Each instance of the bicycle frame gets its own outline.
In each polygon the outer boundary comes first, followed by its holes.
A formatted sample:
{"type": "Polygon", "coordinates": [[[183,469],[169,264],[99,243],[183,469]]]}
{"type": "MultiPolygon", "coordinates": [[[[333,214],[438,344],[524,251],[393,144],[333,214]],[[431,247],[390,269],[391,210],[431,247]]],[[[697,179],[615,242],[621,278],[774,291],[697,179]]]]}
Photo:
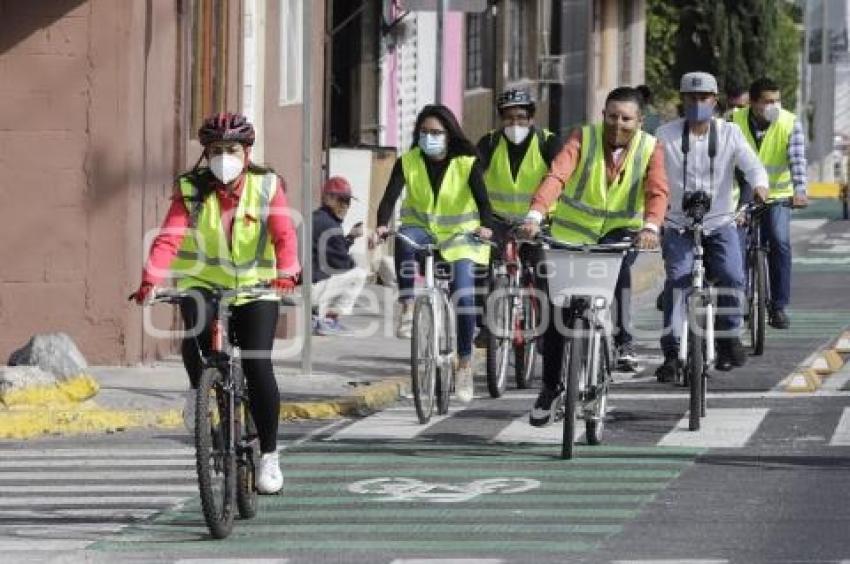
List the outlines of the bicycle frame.
{"type": "MultiPolygon", "coordinates": [[[[715,298],[712,286],[706,286],[706,272],[704,264],[704,250],[702,242],[703,232],[703,225],[701,221],[689,228],[694,236],[694,257],[692,271],[691,292],[687,299],[706,304],[704,336],[706,347],[705,365],[709,366],[714,362],[716,355],[714,340],[714,304],[715,298]]],[[[679,360],[683,363],[687,362],[688,340],[688,330],[691,322],[690,311],[688,307],[688,314],[684,316],[679,349],[679,360]]]]}

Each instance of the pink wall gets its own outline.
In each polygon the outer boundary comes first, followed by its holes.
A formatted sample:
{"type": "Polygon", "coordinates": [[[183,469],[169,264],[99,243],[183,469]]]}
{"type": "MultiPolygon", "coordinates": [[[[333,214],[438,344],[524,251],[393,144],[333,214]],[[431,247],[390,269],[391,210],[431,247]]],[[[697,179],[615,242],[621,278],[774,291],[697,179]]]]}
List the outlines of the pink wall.
{"type": "Polygon", "coordinates": [[[443,62],[442,85],[442,103],[450,108],[455,114],[460,123],[463,119],[463,94],[464,90],[463,61],[464,56],[463,45],[463,28],[464,14],[459,12],[450,12],[445,14],[443,25],[443,62]]]}

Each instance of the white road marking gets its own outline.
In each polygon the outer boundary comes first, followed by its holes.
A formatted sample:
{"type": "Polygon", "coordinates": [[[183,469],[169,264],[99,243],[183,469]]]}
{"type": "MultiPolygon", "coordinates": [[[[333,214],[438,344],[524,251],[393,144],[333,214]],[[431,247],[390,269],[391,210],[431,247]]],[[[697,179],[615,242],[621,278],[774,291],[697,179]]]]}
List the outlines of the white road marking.
{"type": "MultiPolygon", "coordinates": [[[[562,444],[563,436],[563,421],[558,421],[545,427],[534,427],[529,424],[529,416],[527,413],[517,418],[501,431],[493,438],[493,442],[508,443],[562,444]]],[[[576,440],[580,440],[584,434],[584,425],[580,424],[577,428],[581,431],[577,435],[576,440]]]]}
{"type": "Polygon", "coordinates": [[[462,411],[467,406],[457,406],[452,404],[448,415],[439,416],[434,414],[427,424],[419,424],[414,407],[391,408],[356,422],[337,432],[326,440],[371,439],[387,438],[392,439],[412,439],[430,427],[462,411]]]}
{"type": "Polygon", "coordinates": [[[832,437],[829,443],[830,446],[850,446],[850,407],[845,407],[843,410],[842,415],[835,429],[832,437]]]}
{"type": "Polygon", "coordinates": [[[768,408],[713,408],[709,407],[706,412],[706,417],[702,418],[700,430],[695,432],[688,430],[688,416],[682,418],[674,429],[662,438],[657,444],[661,446],[676,446],[722,448],[737,448],[745,446],[748,440],[755,432],[768,412],[768,408]]]}

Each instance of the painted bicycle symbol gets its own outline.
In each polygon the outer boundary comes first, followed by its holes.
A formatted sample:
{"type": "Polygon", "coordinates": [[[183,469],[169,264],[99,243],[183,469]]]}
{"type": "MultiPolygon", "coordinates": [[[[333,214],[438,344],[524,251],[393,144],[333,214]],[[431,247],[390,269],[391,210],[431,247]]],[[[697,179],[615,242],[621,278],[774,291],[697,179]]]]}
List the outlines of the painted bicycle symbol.
{"type": "Polygon", "coordinates": [[[374,499],[381,501],[424,501],[434,503],[453,503],[467,501],[484,494],[501,493],[505,494],[520,493],[538,488],[541,484],[537,480],[525,478],[495,478],[476,480],[465,484],[433,483],[427,483],[413,478],[391,477],[382,477],[354,482],[347,487],[349,492],[359,494],[371,494],[381,496],[374,499]]]}

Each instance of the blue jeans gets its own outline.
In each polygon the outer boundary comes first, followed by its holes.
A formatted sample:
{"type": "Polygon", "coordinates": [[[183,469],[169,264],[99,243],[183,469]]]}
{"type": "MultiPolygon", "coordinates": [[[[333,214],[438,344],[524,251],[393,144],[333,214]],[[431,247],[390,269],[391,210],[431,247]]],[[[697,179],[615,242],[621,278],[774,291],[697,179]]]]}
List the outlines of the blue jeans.
{"type": "MultiPolygon", "coordinates": [[[[740,297],[744,288],[744,277],[740,238],[735,225],[726,225],[703,239],[704,261],[708,276],[721,291],[718,297],[718,309],[726,312],[717,312],[715,326],[718,331],[728,331],[738,335],[742,318],[740,297]]],[[[666,358],[675,355],[678,351],[681,329],[685,313],[685,297],[690,290],[693,261],[693,240],[690,234],[683,235],[676,229],[665,229],[662,244],[662,254],[665,266],[664,333],[661,338],[661,346],[666,358]]]]}
{"type": "MultiPolygon", "coordinates": [[[[475,302],[474,298],[475,286],[475,263],[467,258],[451,262],[452,272],[450,287],[453,302],[457,313],[457,345],[459,357],[465,360],[471,358],[473,337],[476,324],[475,302]]],[[[396,239],[395,254],[395,263],[399,289],[399,302],[404,303],[414,300],[413,289],[418,263],[414,249],[402,239],[396,239]]],[[[426,229],[418,227],[402,227],[399,231],[421,245],[433,242],[433,238],[426,229]]]]}
{"type": "MultiPolygon", "coordinates": [[[[762,243],[768,246],[768,276],[770,283],[770,307],[781,310],[789,305],[791,290],[791,273],[792,263],[790,233],[791,209],[785,206],[772,206],[769,211],[761,220],[761,230],[762,243]]],[[[746,250],[748,245],[746,228],[739,229],[745,273],[747,273],[746,250]]]]}
{"type": "MultiPolygon", "coordinates": [[[[633,337],[629,331],[631,325],[630,316],[631,290],[631,270],[637,258],[637,251],[630,251],[624,256],[614,293],[615,308],[613,312],[614,334],[614,341],[617,346],[628,345],[633,341],[633,337]]],[[[616,230],[608,233],[600,239],[598,243],[613,243],[621,241],[626,234],[623,230],[616,230]]]]}

